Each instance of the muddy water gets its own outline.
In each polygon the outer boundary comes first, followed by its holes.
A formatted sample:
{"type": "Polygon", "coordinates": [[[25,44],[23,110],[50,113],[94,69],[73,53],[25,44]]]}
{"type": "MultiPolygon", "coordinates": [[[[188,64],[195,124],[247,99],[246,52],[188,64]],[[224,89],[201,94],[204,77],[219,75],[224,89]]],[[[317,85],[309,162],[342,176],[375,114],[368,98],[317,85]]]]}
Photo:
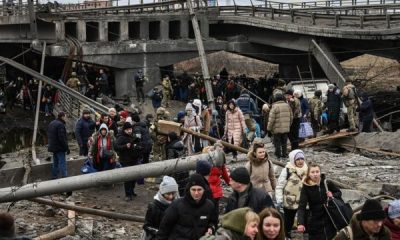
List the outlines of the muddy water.
{"type": "MultiPolygon", "coordinates": [[[[18,151],[24,148],[31,147],[32,140],[33,136],[33,130],[28,128],[14,128],[10,130],[0,134],[0,154],[1,154],[18,151]]],[[[46,132],[42,130],[41,129],[38,133],[37,138],[37,145],[45,145],[47,140],[46,136],[46,132]]]]}

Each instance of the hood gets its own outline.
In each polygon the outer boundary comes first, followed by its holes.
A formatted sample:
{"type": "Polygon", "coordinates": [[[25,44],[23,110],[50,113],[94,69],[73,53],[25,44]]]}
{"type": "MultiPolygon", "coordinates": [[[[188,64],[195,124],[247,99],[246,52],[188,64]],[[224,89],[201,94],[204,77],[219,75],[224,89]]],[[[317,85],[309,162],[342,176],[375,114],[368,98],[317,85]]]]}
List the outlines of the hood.
{"type": "MultiPolygon", "coordinates": [[[[298,149],[294,150],[289,153],[289,160],[292,165],[295,166],[295,160],[294,160],[296,156],[298,153],[302,153],[304,156],[304,152],[302,150],[298,149]]],[[[305,158],[304,160],[306,160],[305,158]]]]}
{"type": "Polygon", "coordinates": [[[248,159],[251,163],[252,164],[256,166],[260,165],[264,163],[268,160],[269,156],[268,158],[268,154],[266,151],[266,156],[264,160],[260,161],[259,162],[253,154],[252,148],[251,150],[250,148],[251,152],[250,150],[247,154],[247,157],[248,159]]]}
{"type": "Polygon", "coordinates": [[[100,133],[102,129],[106,129],[108,135],[109,131],[109,130],[106,124],[103,123],[100,125],[99,132],[100,133]]]}
{"type": "Polygon", "coordinates": [[[226,214],[221,217],[221,224],[223,228],[234,231],[235,232],[243,234],[244,230],[246,226],[246,221],[245,216],[247,212],[251,210],[251,209],[247,207],[245,208],[241,208],[233,210],[226,214]]]}
{"type": "Polygon", "coordinates": [[[239,96],[245,98],[250,98],[250,95],[246,92],[247,93],[243,93],[239,96]]]}
{"type": "Polygon", "coordinates": [[[202,108],[202,103],[200,99],[194,99],[193,101],[193,105],[197,107],[198,109],[197,115],[198,114],[199,116],[202,108]]]}

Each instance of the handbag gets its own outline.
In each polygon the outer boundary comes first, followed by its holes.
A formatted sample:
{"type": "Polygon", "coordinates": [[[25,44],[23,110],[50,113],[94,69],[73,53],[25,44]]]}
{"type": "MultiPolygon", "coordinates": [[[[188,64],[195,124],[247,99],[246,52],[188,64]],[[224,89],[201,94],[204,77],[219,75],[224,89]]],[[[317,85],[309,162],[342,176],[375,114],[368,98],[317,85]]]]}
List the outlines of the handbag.
{"type": "MultiPolygon", "coordinates": [[[[325,209],[329,218],[336,230],[337,231],[339,231],[345,227],[348,226],[352,216],[353,212],[353,211],[349,203],[345,203],[342,199],[332,197],[327,199],[327,203],[323,205],[325,209]]],[[[324,184],[327,191],[328,192],[329,190],[327,184],[327,179],[325,179],[324,184]]]]}
{"type": "Polygon", "coordinates": [[[312,137],[314,134],[312,127],[310,122],[302,122],[301,124],[300,122],[299,134],[299,138],[305,138],[312,137]]]}
{"type": "Polygon", "coordinates": [[[98,171],[94,168],[93,163],[91,160],[92,159],[87,158],[84,163],[82,167],[81,168],[81,172],[84,174],[94,173],[98,171]]]}

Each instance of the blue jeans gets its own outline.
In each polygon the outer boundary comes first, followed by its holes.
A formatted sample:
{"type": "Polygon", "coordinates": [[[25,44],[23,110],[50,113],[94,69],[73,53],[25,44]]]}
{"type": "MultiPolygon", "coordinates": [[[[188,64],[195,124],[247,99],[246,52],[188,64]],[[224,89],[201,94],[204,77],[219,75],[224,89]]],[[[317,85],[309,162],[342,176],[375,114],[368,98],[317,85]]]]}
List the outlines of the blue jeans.
{"type": "Polygon", "coordinates": [[[53,160],[52,171],[52,175],[53,179],[57,179],[60,173],[61,177],[66,177],[68,176],[67,172],[66,157],[66,153],[64,152],[56,152],[54,153],[53,154],[53,160]]]}

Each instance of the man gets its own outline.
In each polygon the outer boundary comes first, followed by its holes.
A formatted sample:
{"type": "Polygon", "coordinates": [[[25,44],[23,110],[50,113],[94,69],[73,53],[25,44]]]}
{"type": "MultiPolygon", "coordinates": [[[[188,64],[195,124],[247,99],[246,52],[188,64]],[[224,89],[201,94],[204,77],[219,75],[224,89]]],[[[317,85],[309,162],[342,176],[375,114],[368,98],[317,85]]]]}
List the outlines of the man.
{"type": "Polygon", "coordinates": [[[253,209],[256,213],[260,213],[264,208],[269,207],[274,207],[271,197],[262,189],[254,188],[250,181],[250,175],[245,167],[239,167],[232,172],[230,176],[230,181],[229,183],[234,192],[229,196],[226,208],[225,213],[227,213],[235,209],[245,207],[249,207],[253,209]]]}
{"type": "Polygon", "coordinates": [[[144,164],[149,163],[150,155],[152,148],[153,143],[150,135],[149,130],[145,122],[141,121],[139,115],[135,113],[132,117],[133,125],[133,134],[140,140],[140,144],[143,149],[142,152],[143,156],[142,163],[144,164]]]}
{"type": "Polygon", "coordinates": [[[168,75],[166,75],[163,79],[161,84],[162,86],[162,96],[163,94],[162,102],[162,106],[165,107],[169,107],[169,102],[171,99],[172,94],[173,96],[173,91],[171,82],[168,75]]]}
{"type": "Polygon", "coordinates": [[[137,73],[134,76],[134,81],[136,86],[136,90],[137,100],[139,104],[140,102],[140,98],[142,99],[142,103],[144,103],[145,99],[143,88],[144,87],[145,77],[142,70],[140,68],[137,73]]]}
{"type": "Polygon", "coordinates": [[[67,132],[66,133],[65,120],[66,116],[64,112],[59,112],[57,118],[50,123],[48,127],[48,133],[47,131],[48,141],[48,151],[53,153],[53,157],[52,174],[53,179],[57,179],[60,175],[63,178],[68,176],[67,171],[66,158],[66,154],[69,154],[70,152],[68,145],[67,132]]]}
{"type": "MultiPolygon", "coordinates": [[[[117,152],[119,156],[119,161],[123,167],[127,167],[137,165],[142,157],[142,152],[141,154],[142,149],[139,144],[139,140],[133,134],[133,127],[129,122],[125,122],[123,128],[123,132],[117,137],[114,148],[117,152]]],[[[129,181],[124,183],[125,197],[125,201],[132,201],[133,197],[136,197],[137,195],[134,190],[137,181],[129,181]]]]}
{"type": "Polygon", "coordinates": [[[293,120],[291,125],[290,127],[290,131],[288,135],[291,145],[291,151],[292,151],[299,148],[299,131],[301,119],[301,104],[299,99],[293,96],[293,89],[292,91],[291,89],[286,91],[285,95],[286,101],[289,105],[291,108],[293,116],[293,120]]]}
{"type": "Polygon", "coordinates": [[[161,161],[166,159],[166,149],[165,149],[167,141],[167,136],[158,132],[158,121],[161,120],[169,120],[169,114],[166,110],[165,108],[161,107],[156,110],[156,118],[154,122],[150,128],[150,131],[151,137],[153,141],[153,150],[152,148],[153,154],[153,161],[161,161]]]}
{"type": "Polygon", "coordinates": [[[355,120],[355,113],[357,105],[357,99],[355,90],[355,86],[348,82],[346,86],[343,87],[342,97],[343,99],[344,104],[347,108],[347,112],[349,125],[349,129],[346,131],[351,132],[356,131],[355,120]]]}
{"type": "Polygon", "coordinates": [[[342,100],[340,95],[340,91],[335,85],[331,84],[329,84],[327,94],[326,93],[327,99],[326,105],[328,112],[328,131],[325,133],[331,134],[335,131],[339,132],[340,130],[339,122],[340,116],[340,111],[342,103],[342,100]]]}
{"type": "Polygon", "coordinates": [[[101,93],[104,95],[108,95],[108,89],[109,85],[108,78],[107,74],[105,73],[103,69],[100,69],[99,71],[100,77],[99,75],[98,82],[99,84],[101,89],[101,93]]]}
{"type": "Polygon", "coordinates": [[[161,90],[160,90],[156,87],[154,87],[152,91],[151,100],[152,98],[152,105],[155,111],[160,107],[161,107],[161,104],[163,97],[161,90]]]}
{"type": "Polygon", "coordinates": [[[317,90],[314,92],[314,96],[311,100],[310,98],[310,110],[311,124],[313,129],[314,135],[315,138],[318,132],[320,131],[320,126],[319,121],[320,123],[320,117],[322,113],[323,107],[323,105],[321,99],[322,94],[321,90],[317,90]]]}
{"type": "Polygon", "coordinates": [[[197,174],[193,174],[188,178],[188,182],[186,186],[184,197],[173,201],[169,208],[167,209],[161,222],[159,231],[158,231],[156,239],[158,240],[193,239],[199,239],[205,235],[211,236],[214,233],[218,220],[215,216],[214,204],[210,200],[206,198],[205,194],[206,183],[201,175],[197,174]]]}
{"type": "Polygon", "coordinates": [[[99,130],[100,126],[104,123],[109,128],[107,129],[111,130],[116,134],[118,133],[118,129],[117,124],[112,121],[108,114],[104,113],[102,113],[98,122],[96,122],[96,130],[99,130]]]}
{"type": "Polygon", "coordinates": [[[66,84],[68,87],[73,89],[74,90],[79,92],[80,81],[79,80],[77,77],[76,72],[72,72],[71,75],[71,76],[66,83],[66,84]]]}
{"type": "Polygon", "coordinates": [[[379,201],[372,199],[368,199],[364,204],[362,208],[361,212],[354,214],[349,225],[341,230],[336,236],[333,240],[367,240],[371,239],[376,240],[390,240],[391,238],[390,231],[384,226],[384,222],[386,215],[379,201]]]}
{"type": "Polygon", "coordinates": [[[284,100],[284,96],[278,92],[274,97],[276,101],[272,105],[269,115],[267,130],[268,136],[273,135],[273,140],[275,148],[275,154],[277,158],[282,158],[280,157],[286,158],[288,157],[287,152],[287,142],[288,134],[290,131],[290,127],[292,123],[293,119],[293,115],[292,110],[288,104],[284,100]]]}
{"type": "Polygon", "coordinates": [[[79,155],[82,156],[87,156],[88,154],[88,145],[87,145],[89,137],[93,134],[95,127],[95,122],[91,119],[89,110],[85,109],[82,113],[82,117],[77,121],[75,129],[75,136],[79,146],[79,155]]]}

